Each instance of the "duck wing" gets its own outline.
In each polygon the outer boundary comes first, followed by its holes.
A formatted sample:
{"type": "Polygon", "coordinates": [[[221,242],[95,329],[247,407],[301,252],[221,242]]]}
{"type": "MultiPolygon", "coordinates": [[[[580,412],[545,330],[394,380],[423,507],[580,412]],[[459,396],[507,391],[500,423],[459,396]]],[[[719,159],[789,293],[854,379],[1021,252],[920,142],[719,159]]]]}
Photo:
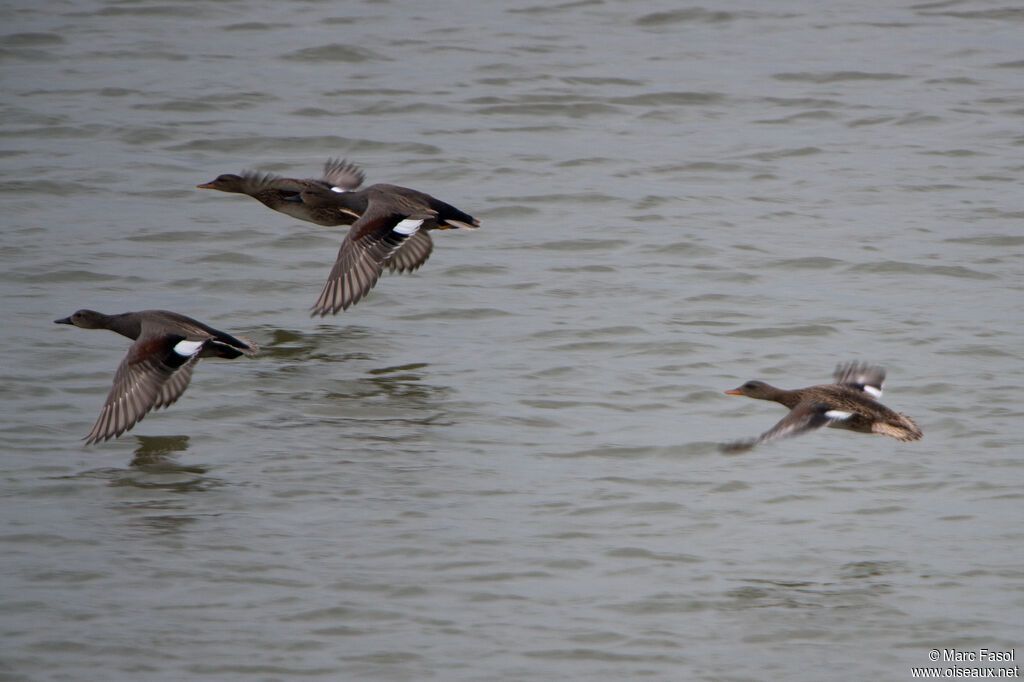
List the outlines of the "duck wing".
{"type": "Polygon", "coordinates": [[[823,426],[836,419],[843,419],[849,417],[849,413],[838,413],[826,403],[814,401],[807,401],[799,404],[770,429],[754,439],[739,441],[723,445],[721,449],[724,453],[734,454],[748,451],[763,441],[792,437],[823,426]]]}
{"type": "Polygon", "coordinates": [[[402,273],[415,271],[428,259],[433,249],[433,243],[429,233],[421,228],[407,240],[387,259],[386,264],[390,271],[402,273]]]}
{"type": "Polygon", "coordinates": [[[318,299],[312,308],[312,315],[335,314],[358,302],[376,283],[388,258],[407,240],[418,231],[424,221],[433,217],[433,212],[404,202],[394,202],[386,200],[371,200],[366,211],[353,225],[345,236],[333,267],[318,299]]]}
{"type": "Polygon", "coordinates": [[[873,366],[854,361],[849,363],[838,365],[833,374],[836,383],[851,388],[876,400],[882,397],[882,389],[886,374],[885,369],[879,366],[873,366]]]}
{"type": "Polygon", "coordinates": [[[342,159],[328,159],[324,167],[322,181],[330,186],[334,192],[356,190],[365,180],[365,175],[361,168],[342,159]]]}
{"type": "Polygon", "coordinates": [[[98,418],[86,440],[87,445],[119,436],[133,426],[155,407],[163,407],[176,401],[187,387],[194,365],[206,341],[188,341],[181,334],[165,334],[141,337],[131,347],[115,373],[113,384],[98,418]]]}
{"type": "Polygon", "coordinates": [[[169,376],[162,386],[152,409],[166,408],[178,400],[189,385],[193,371],[199,359],[198,354],[188,360],[176,371],[169,376]]]}

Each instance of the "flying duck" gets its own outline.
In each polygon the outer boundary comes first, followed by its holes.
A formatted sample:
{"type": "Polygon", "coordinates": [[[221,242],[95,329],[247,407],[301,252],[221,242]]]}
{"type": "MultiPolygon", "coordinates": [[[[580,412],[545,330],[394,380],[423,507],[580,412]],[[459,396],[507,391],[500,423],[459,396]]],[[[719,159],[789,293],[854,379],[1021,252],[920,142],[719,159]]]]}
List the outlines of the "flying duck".
{"type": "Polygon", "coordinates": [[[852,362],[837,367],[833,375],[836,383],[791,390],[778,389],[762,381],[752,380],[724,393],[778,402],[790,409],[789,413],[773,427],[755,439],[740,441],[722,446],[723,451],[733,453],[746,451],[763,441],[794,436],[825,425],[865,433],[881,434],[901,441],[912,441],[920,439],[923,433],[913,420],[901,413],[897,413],[879,402],[886,373],[882,367],[852,362]]]}
{"type": "Polygon", "coordinates": [[[130,429],[151,410],[172,405],[183,393],[189,384],[195,365],[201,357],[235,358],[242,355],[253,355],[259,348],[251,341],[222,332],[196,320],[174,312],[153,310],[108,315],[82,308],[66,318],[55,320],[56,324],[66,324],[88,329],[107,329],[134,340],[114,375],[113,386],[106,399],[98,419],[85,440],[87,445],[117,437],[130,429]]]}
{"type": "Polygon", "coordinates": [[[358,190],[366,176],[361,169],[345,160],[329,159],[325,164],[322,177],[318,179],[297,179],[247,172],[241,175],[225,174],[196,187],[234,193],[248,194],[270,208],[295,218],[325,226],[351,225],[366,211],[370,196],[385,192],[427,205],[436,214],[387,258],[386,265],[391,272],[413,272],[426,261],[433,249],[433,242],[427,231],[432,229],[473,228],[479,227],[480,221],[453,206],[420,191],[395,185],[377,184],[358,190]]]}

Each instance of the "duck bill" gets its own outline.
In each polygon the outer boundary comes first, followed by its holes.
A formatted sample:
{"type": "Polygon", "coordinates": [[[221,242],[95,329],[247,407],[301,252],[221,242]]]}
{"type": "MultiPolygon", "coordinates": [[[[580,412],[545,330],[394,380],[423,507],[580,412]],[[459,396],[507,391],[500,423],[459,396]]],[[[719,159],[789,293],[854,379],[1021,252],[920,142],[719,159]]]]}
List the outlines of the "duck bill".
{"type": "Polygon", "coordinates": [[[210,183],[200,184],[196,186],[197,188],[208,189],[217,189],[214,186],[213,182],[208,182],[210,183]]]}
{"type": "Polygon", "coordinates": [[[727,395],[743,395],[739,388],[736,389],[728,390],[724,392],[727,395]]]}
{"type": "Polygon", "coordinates": [[[58,324],[62,324],[73,325],[73,323],[70,317],[65,317],[67,318],[63,318],[55,320],[53,321],[58,324]]]}

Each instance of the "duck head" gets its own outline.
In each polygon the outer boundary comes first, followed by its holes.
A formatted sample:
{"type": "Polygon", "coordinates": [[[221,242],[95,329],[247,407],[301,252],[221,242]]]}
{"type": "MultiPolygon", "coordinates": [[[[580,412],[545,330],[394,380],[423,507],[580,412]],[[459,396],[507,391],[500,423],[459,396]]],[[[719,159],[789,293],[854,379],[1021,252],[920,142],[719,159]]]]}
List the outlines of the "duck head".
{"type": "Polygon", "coordinates": [[[739,395],[759,399],[772,400],[778,392],[778,389],[762,381],[756,380],[750,380],[735,389],[724,391],[728,395],[739,395]]]}
{"type": "Polygon", "coordinates": [[[243,186],[245,180],[241,176],[233,174],[220,174],[217,178],[210,182],[197,185],[197,188],[218,190],[223,192],[244,193],[243,186]]]}
{"type": "Polygon", "coordinates": [[[54,322],[58,324],[65,324],[88,329],[93,329],[102,328],[107,316],[99,312],[87,309],[80,309],[68,317],[55,320],[54,322]]]}

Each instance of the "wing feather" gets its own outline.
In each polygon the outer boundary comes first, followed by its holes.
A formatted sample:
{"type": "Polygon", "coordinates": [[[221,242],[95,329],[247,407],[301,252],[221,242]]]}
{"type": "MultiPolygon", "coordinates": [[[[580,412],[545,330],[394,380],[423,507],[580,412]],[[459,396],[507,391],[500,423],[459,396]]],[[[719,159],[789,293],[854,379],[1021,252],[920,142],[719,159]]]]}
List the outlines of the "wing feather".
{"type": "Polygon", "coordinates": [[[323,170],[323,181],[332,187],[347,191],[355,190],[365,181],[365,174],[359,167],[348,162],[344,159],[328,159],[323,170]]]}
{"type": "Polygon", "coordinates": [[[413,272],[426,262],[433,250],[433,242],[429,233],[421,229],[407,240],[388,258],[386,264],[390,271],[400,273],[413,272]]]}

